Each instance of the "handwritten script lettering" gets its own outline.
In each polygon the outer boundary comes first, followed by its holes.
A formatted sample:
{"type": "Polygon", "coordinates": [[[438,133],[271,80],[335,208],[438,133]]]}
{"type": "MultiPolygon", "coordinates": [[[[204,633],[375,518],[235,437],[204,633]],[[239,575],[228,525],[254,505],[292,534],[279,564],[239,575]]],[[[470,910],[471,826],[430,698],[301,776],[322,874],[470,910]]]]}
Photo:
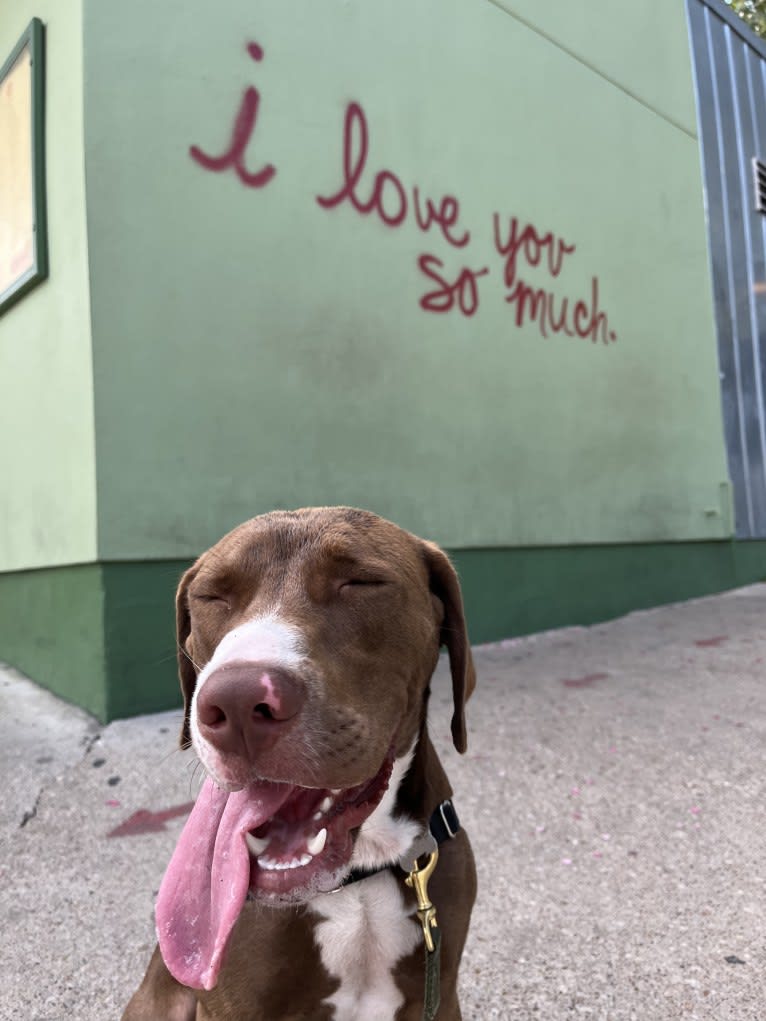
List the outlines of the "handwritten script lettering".
{"type": "Polygon", "coordinates": [[[439,289],[427,293],[420,298],[419,304],[424,310],[434,312],[450,312],[456,303],[461,312],[466,316],[473,316],[478,309],[479,301],[477,278],[489,273],[487,266],[475,271],[464,267],[451,285],[434,267],[442,270],[444,263],[434,255],[424,254],[418,258],[418,266],[426,276],[439,285],[439,289]]]}
{"type": "MultiPolygon", "coordinates": [[[[556,334],[610,344],[618,339],[601,301],[599,276],[591,275],[588,295],[562,293],[562,276],[578,247],[550,229],[543,230],[516,215],[504,216],[493,211],[485,244],[498,265],[491,269],[487,257],[470,260],[473,265],[447,266],[445,259],[430,251],[416,256],[416,265],[427,287],[419,299],[419,307],[428,313],[473,316],[479,311],[489,279],[497,279],[510,314],[509,322],[516,327],[534,326],[544,339],[556,334]]],[[[339,179],[331,190],[314,195],[317,206],[328,214],[344,206],[360,216],[376,220],[385,228],[397,230],[409,227],[466,254],[478,246],[477,232],[466,227],[459,198],[455,194],[427,195],[418,184],[405,182],[393,168],[371,160],[371,131],[367,114],[359,101],[350,101],[345,108],[341,135],[339,179]]],[[[228,148],[220,155],[211,155],[196,145],[189,146],[189,155],[203,169],[218,173],[232,168],[243,185],[252,189],[263,189],[277,175],[273,163],[265,163],[255,170],[247,168],[245,158],[256,130],[261,97],[259,90],[250,84],[245,88],[233,124],[228,148]]],[[[247,43],[247,54],[259,64],[265,54],[258,42],[247,43]]]]}
{"type": "Polygon", "coordinates": [[[504,279],[506,287],[511,287],[516,277],[517,258],[520,250],[530,267],[539,265],[544,251],[547,256],[547,267],[551,276],[556,277],[560,274],[565,255],[574,253],[576,246],[567,244],[562,238],[556,238],[550,231],[540,236],[533,224],[527,224],[521,229],[517,217],[511,218],[504,241],[500,234],[500,216],[494,212],[493,219],[495,246],[499,254],[505,256],[504,279]]]}
{"type": "MultiPolygon", "coordinates": [[[[257,123],[260,100],[260,93],[255,87],[249,86],[245,90],[233,125],[230,144],[228,150],[218,157],[211,156],[195,145],[190,146],[189,152],[191,157],[204,168],[216,172],[221,172],[232,166],[243,185],[253,188],[264,188],[276,174],[276,168],[271,164],[267,164],[256,171],[250,172],[246,169],[244,159],[246,149],[257,123]]],[[[250,42],[247,47],[248,54],[258,62],[263,59],[263,50],[256,42],[250,42]]]]}
{"type": "MultiPolygon", "coordinates": [[[[336,193],[330,197],[317,196],[317,202],[323,209],[332,209],[347,200],[363,216],[375,212],[386,226],[397,227],[405,222],[409,208],[407,191],[397,175],[390,170],[382,169],[375,174],[371,190],[366,201],[360,198],[361,183],[366,167],[369,149],[367,118],[360,104],[351,101],[346,108],[343,135],[343,183],[336,193]],[[396,196],[392,213],[391,198],[387,212],[384,199],[386,191],[396,196]]],[[[427,232],[433,223],[438,224],[445,240],[454,247],[462,247],[470,241],[470,235],[467,231],[457,238],[450,231],[456,226],[460,211],[458,199],[448,194],[437,203],[426,197],[424,214],[418,187],[413,186],[411,200],[415,222],[421,231],[427,232]]]]}
{"type": "Polygon", "coordinates": [[[576,336],[606,343],[613,342],[618,338],[609,328],[607,314],[599,310],[598,277],[592,277],[590,302],[579,300],[573,303],[568,296],[558,297],[551,290],[541,287],[532,287],[517,275],[518,257],[522,255],[528,266],[537,267],[545,256],[546,270],[555,279],[561,272],[565,257],[573,254],[577,248],[550,232],[540,235],[532,223],[521,226],[516,216],[510,219],[506,233],[501,235],[500,217],[496,212],[493,216],[494,240],[497,253],[505,258],[503,279],[507,292],[505,301],[515,309],[514,323],[521,328],[527,321],[535,322],[543,337],[562,332],[571,337],[576,336]]]}

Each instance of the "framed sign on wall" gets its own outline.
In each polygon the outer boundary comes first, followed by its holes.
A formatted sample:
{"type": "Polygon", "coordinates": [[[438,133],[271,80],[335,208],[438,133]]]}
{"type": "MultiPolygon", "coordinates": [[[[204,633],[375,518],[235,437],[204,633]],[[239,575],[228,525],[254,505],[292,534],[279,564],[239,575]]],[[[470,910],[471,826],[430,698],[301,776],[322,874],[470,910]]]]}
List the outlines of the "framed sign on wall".
{"type": "Polygon", "coordinates": [[[36,17],[30,23],[0,69],[0,315],[32,287],[48,276],[45,190],[44,129],[44,25],[36,17]]]}

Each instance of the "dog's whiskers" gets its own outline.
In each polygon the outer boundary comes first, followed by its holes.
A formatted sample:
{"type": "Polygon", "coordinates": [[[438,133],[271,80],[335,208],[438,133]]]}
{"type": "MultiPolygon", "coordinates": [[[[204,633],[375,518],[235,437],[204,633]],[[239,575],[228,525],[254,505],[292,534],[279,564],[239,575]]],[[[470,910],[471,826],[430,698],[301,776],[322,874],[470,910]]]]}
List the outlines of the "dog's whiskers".
{"type": "MultiPolygon", "coordinates": [[[[191,774],[189,778],[189,793],[191,797],[193,794],[193,788],[198,778],[198,770],[202,771],[201,781],[204,782],[204,770],[201,761],[196,757],[188,764],[191,768],[191,774]]],[[[201,782],[197,784],[198,788],[203,784],[201,782]]]]}
{"type": "Polygon", "coordinates": [[[158,764],[163,765],[167,763],[171,758],[180,754],[182,749],[176,747],[171,749],[164,755],[158,760],[158,764]]]}
{"type": "Polygon", "coordinates": [[[195,669],[199,674],[202,668],[198,665],[187,651],[180,642],[177,642],[177,648],[180,653],[185,656],[195,669]]]}

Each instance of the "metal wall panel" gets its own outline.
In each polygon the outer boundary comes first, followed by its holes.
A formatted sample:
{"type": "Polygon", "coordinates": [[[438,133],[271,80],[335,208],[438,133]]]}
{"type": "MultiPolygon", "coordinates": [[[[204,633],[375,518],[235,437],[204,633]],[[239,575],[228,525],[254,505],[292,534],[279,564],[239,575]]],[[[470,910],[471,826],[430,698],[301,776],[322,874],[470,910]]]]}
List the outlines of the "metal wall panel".
{"type": "Polygon", "coordinates": [[[733,491],[736,535],[742,538],[766,538],[766,413],[763,402],[766,391],[766,216],[756,211],[752,158],[766,162],[766,46],[719,0],[686,0],[697,92],[698,118],[708,224],[721,379],[724,426],[733,491]]]}

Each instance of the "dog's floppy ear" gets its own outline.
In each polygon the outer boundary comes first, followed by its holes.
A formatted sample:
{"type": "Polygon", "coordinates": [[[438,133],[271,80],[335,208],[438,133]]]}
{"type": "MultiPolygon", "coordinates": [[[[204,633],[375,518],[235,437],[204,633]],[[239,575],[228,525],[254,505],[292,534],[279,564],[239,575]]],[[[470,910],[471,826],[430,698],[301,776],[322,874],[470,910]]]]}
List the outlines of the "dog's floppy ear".
{"type": "Polygon", "coordinates": [[[188,748],[191,743],[189,721],[191,702],[196,683],[197,675],[193,660],[193,652],[190,641],[191,623],[188,595],[188,588],[197,573],[198,568],[196,563],[184,573],[179,583],[176,595],[176,641],[179,678],[184,698],[184,716],[180,738],[180,748],[188,748]]]}
{"type": "Polygon", "coordinates": [[[431,591],[443,608],[443,616],[440,628],[440,644],[447,647],[452,680],[454,707],[451,728],[454,745],[460,753],[465,753],[467,746],[465,715],[465,704],[475,687],[476,677],[467,631],[461,592],[456,571],[446,554],[434,543],[424,542],[425,556],[429,571],[431,591]]]}

